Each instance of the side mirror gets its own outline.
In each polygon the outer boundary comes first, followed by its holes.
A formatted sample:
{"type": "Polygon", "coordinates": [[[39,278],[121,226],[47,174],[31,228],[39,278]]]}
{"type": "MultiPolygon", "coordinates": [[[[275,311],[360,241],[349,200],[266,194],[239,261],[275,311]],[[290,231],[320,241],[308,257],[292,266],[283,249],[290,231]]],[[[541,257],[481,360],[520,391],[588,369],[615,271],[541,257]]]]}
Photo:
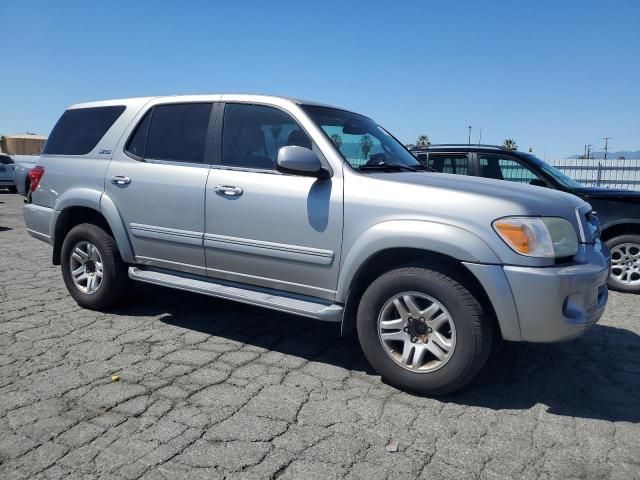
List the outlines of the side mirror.
{"type": "Polygon", "coordinates": [[[533,179],[528,183],[531,185],[542,187],[548,187],[548,185],[543,180],[537,179],[533,179]]]}
{"type": "Polygon", "coordinates": [[[284,146],[279,149],[277,159],[277,170],[286,173],[303,176],[310,176],[320,178],[326,178],[329,176],[315,152],[307,148],[298,146],[284,146]]]}

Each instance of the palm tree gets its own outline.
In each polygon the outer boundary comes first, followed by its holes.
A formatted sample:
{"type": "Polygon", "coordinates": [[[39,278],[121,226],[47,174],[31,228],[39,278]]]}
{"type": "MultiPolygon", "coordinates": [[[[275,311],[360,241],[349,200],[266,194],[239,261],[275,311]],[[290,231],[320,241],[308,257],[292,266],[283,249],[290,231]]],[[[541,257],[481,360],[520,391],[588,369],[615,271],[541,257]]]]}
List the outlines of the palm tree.
{"type": "Polygon", "coordinates": [[[370,135],[366,134],[361,137],[360,142],[360,146],[364,155],[364,158],[367,159],[371,149],[372,145],[372,139],[370,135]]]}
{"type": "Polygon", "coordinates": [[[506,138],[508,139],[504,140],[503,145],[502,145],[505,149],[512,150],[517,150],[517,146],[516,141],[510,138],[506,138]]]}
{"type": "Polygon", "coordinates": [[[422,134],[417,137],[416,144],[414,144],[418,147],[426,147],[430,145],[431,143],[429,138],[427,134],[422,134]]]}
{"type": "Polygon", "coordinates": [[[338,149],[340,149],[340,148],[343,143],[343,141],[342,136],[337,133],[335,133],[330,136],[330,137],[333,142],[338,149]]]}

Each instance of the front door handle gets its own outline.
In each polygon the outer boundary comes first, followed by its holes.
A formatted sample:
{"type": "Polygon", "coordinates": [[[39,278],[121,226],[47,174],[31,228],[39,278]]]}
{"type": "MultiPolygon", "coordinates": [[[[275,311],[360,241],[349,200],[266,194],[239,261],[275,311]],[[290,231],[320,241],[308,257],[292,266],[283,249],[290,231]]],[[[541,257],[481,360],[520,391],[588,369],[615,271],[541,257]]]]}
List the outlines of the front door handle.
{"type": "Polygon", "coordinates": [[[126,176],[118,175],[116,175],[111,177],[111,181],[113,184],[120,185],[126,185],[130,183],[131,183],[131,181],[130,177],[126,176]]]}
{"type": "Polygon", "coordinates": [[[236,186],[219,185],[214,187],[214,191],[218,194],[224,196],[237,197],[243,194],[243,189],[236,186]]]}

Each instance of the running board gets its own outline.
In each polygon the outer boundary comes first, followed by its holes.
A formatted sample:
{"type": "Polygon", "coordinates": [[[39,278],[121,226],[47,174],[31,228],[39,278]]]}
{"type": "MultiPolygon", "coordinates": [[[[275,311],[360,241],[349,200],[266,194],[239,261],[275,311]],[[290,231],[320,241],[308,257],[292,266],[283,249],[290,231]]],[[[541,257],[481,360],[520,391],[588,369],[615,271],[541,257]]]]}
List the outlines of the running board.
{"type": "Polygon", "coordinates": [[[258,287],[250,287],[220,280],[206,279],[187,274],[181,274],[153,269],[147,269],[131,266],[128,271],[129,277],[134,280],[212,296],[262,307],[315,319],[332,322],[338,322],[342,320],[343,306],[319,299],[293,294],[289,295],[282,292],[258,287]]]}

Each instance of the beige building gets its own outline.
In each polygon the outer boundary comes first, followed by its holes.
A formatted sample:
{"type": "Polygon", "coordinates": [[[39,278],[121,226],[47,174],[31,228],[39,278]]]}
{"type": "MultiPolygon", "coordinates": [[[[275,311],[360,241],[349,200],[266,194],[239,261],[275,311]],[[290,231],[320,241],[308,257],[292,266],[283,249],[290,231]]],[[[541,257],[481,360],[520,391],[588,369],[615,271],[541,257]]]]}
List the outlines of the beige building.
{"type": "Polygon", "coordinates": [[[11,155],[40,155],[44,147],[47,137],[33,134],[18,134],[16,135],[8,135],[0,136],[0,152],[11,155]]]}

